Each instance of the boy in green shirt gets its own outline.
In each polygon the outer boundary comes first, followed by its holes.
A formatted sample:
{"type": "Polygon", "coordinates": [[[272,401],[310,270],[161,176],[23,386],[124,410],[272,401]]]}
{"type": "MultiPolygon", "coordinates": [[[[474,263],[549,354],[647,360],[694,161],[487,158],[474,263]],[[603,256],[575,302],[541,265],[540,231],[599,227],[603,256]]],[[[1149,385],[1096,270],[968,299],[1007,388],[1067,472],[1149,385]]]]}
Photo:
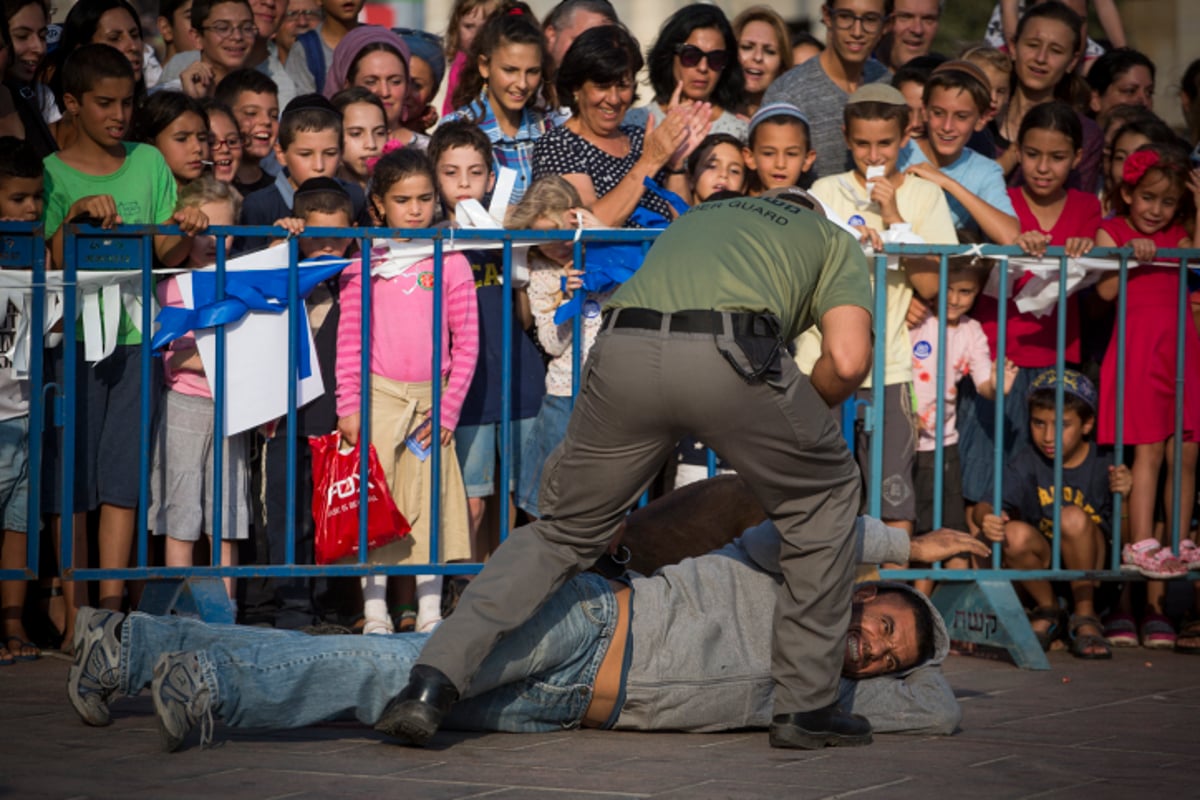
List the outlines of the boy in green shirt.
{"type": "MultiPolygon", "coordinates": [[[[167,267],[181,264],[191,247],[190,237],[208,226],[206,215],[194,208],[175,213],[176,192],[174,179],[161,154],[151,146],[122,142],[131,117],[135,79],[127,58],[106,44],[87,44],[72,53],[63,66],[64,106],[79,133],[74,142],[44,160],[46,204],[44,221],[54,267],[63,268],[64,223],[83,216],[106,228],[118,224],[177,224],[184,235],[154,236],[154,256],[167,267]]],[[[99,535],[101,568],[127,567],[138,505],[140,452],[150,444],[140,442],[141,334],[123,308],[107,309],[100,305],[101,320],[118,318],[117,346],[110,356],[79,371],[76,408],[84,411],[76,429],[81,433],[75,449],[82,459],[77,482],[84,484],[84,507],[72,502],[76,512],[100,508],[99,535]]],[[[118,610],[122,601],[123,580],[108,580],[100,582],[101,606],[118,610]]],[[[55,461],[62,444],[47,451],[47,476],[57,475],[55,461]]],[[[63,498],[53,496],[48,499],[48,512],[62,514],[63,498]]],[[[77,541],[82,541],[82,531],[77,527],[77,541]]]]}

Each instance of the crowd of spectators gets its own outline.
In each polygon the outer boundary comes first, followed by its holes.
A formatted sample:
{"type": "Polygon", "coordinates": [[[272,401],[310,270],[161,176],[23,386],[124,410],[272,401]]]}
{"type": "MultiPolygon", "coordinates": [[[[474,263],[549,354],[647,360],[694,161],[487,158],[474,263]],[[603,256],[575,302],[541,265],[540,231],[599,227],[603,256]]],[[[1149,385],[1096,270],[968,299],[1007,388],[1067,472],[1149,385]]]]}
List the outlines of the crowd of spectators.
{"type": "MultiPolygon", "coordinates": [[[[137,11],[125,0],[79,1],[52,37],[46,0],[4,0],[0,141],[0,219],[43,222],[51,267],[63,267],[63,222],[177,223],[184,235],[153,237],[159,266],[204,268],[217,257],[210,224],[424,229],[457,223],[459,204],[475,200],[518,229],[664,228],[689,205],[801,185],[870,249],[905,242],[1019,245],[1032,258],[1054,245],[1081,259],[1096,245],[1133,248],[1127,281],[1108,271],[1057,306],[1030,311],[1013,298],[1037,290],[1038,275],[972,254],[951,258],[944,280],[936,257],[902,257],[886,275],[883,388],[864,383],[859,398],[884,404],[884,437],[871,438],[860,410],[856,454],[869,475],[871,447],[882,447],[882,518],[916,535],[941,522],[1001,544],[1005,567],[1049,569],[1056,535],[1066,569],[1098,570],[1119,546],[1122,568],[1146,578],[1145,591],[1099,592],[1092,581],[1022,583],[1034,630],[1046,648],[1062,638],[1080,658],[1108,658],[1116,645],[1200,651],[1200,583],[1193,614],[1168,618],[1165,582],[1200,566],[1194,523],[1200,416],[1200,295],[1157,250],[1192,246],[1200,200],[1200,59],[1179,76],[1186,130],[1179,134],[1153,112],[1156,64],[1128,45],[1114,0],[1002,1],[981,40],[934,52],[944,2],[937,0],[826,0],[820,11],[827,38],[796,35],[772,8],[756,5],[730,21],[717,6],[692,3],[669,15],[648,47],[630,35],[607,0],[562,0],[542,21],[520,0],[456,0],[446,34],[361,24],[362,0],[161,0],[158,51],[146,41],[137,11]],[[1001,507],[993,507],[995,448],[1005,463],[1001,507]],[[1176,453],[1176,387],[1183,387],[1183,443],[1176,453]],[[942,446],[941,507],[934,509],[935,453],[942,446]],[[1097,44],[1086,33],[1091,4],[1106,37],[1097,44]],[[1005,273],[1011,281],[1003,314],[993,291],[1005,273]],[[938,342],[945,342],[945,381],[937,382],[938,342]],[[995,396],[1005,394],[1003,429],[996,430],[995,396]],[[1128,463],[1113,461],[1120,440],[1128,463]]],[[[336,430],[357,444],[363,363],[370,364],[371,436],[398,507],[414,528],[403,546],[371,552],[372,563],[486,560],[496,514],[538,515],[541,470],[568,427],[575,368],[574,315],[582,315],[582,358],[599,331],[607,289],[594,291],[568,245],[535,246],[505,294],[500,250],[454,251],[443,263],[442,375],[432,375],[433,267],[380,240],[373,249],[371,351],[362,354],[361,262],[317,287],[306,303],[327,396],[301,409],[294,432],[281,423],[224,439],[222,563],[286,563],[288,438],[297,438],[296,562],[312,563],[312,467],[306,437],[336,430]],[[511,485],[496,488],[505,317],[512,319],[511,485]],[[421,455],[440,445],[440,553],[430,549],[431,461],[421,455]],[[429,427],[433,380],[441,381],[440,432],[429,427]]],[[[128,567],[139,520],[139,457],[152,451],[150,523],[166,566],[189,566],[212,533],[213,398],[194,339],[178,339],[152,365],[152,441],[139,433],[142,335],[128,305],[104,307],[96,311],[120,318],[113,351],[98,363],[79,357],[74,530],[93,534],[75,536],[74,565],[128,567]]],[[[366,633],[432,628],[442,617],[443,579],[225,581],[243,620],[299,628],[340,612],[361,619],[366,633]]],[[[26,519],[29,386],[6,363],[0,377],[0,471],[5,569],[24,565],[27,531],[62,532],[61,431],[44,436],[42,526],[26,519]]],[[[93,587],[70,581],[44,586],[51,625],[71,647],[75,610],[92,590],[99,606],[116,610],[134,600],[139,587],[108,579],[93,587]]],[[[34,656],[25,581],[4,581],[0,666],[34,656]]],[[[706,465],[701,442],[684,442],[669,469],[682,485],[706,465]]],[[[302,256],[353,256],[356,242],[303,238],[302,256]]],[[[793,343],[800,369],[809,370],[822,345],[815,327],[793,343]]],[[[46,380],[63,378],[62,335],[46,337],[46,380]]],[[[6,359],[22,320],[10,303],[3,331],[6,359]]],[[[237,236],[227,252],[252,253],[272,240],[237,236]]],[[[170,278],[156,287],[163,307],[184,303],[170,278]]]]}

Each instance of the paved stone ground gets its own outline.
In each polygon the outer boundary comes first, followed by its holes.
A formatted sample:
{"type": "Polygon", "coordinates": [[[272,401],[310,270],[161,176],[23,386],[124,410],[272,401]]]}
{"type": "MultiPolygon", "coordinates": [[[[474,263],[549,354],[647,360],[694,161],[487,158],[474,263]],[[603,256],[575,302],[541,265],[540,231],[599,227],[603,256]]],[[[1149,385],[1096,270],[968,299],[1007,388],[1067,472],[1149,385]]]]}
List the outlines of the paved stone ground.
{"type": "Polygon", "coordinates": [[[0,669],[0,796],[19,798],[318,798],[339,797],[444,798],[837,798],[991,798],[1161,796],[1195,797],[1200,748],[1200,658],[1141,650],[1118,651],[1113,662],[1083,663],[1061,652],[1051,654],[1051,672],[1024,672],[1004,663],[952,656],[946,670],[965,710],[961,733],[949,738],[880,735],[870,748],[805,752],[771,750],[763,732],[706,735],[621,733],[586,731],[547,735],[440,735],[429,750],[392,747],[360,725],[332,724],[284,733],[240,733],[218,724],[214,749],[192,746],[174,755],[161,755],[151,702],[146,695],[117,703],[111,728],[83,727],[63,697],[68,662],[56,657],[0,669]]]}

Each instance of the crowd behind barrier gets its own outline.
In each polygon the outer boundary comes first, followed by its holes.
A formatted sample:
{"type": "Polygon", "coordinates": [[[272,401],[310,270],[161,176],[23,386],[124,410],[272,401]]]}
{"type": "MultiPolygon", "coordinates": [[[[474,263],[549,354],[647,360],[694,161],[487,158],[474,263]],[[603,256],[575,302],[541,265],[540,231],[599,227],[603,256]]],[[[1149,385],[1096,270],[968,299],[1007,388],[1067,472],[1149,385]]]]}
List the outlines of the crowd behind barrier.
{"type": "MultiPolygon", "coordinates": [[[[242,618],[293,628],[315,620],[315,592],[362,594],[364,632],[431,628],[513,525],[538,516],[542,468],[564,436],[607,305],[658,235],[691,206],[725,200],[769,219],[783,202],[819,206],[874,257],[874,359],[868,378],[837,414],[864,478],[864,511],[911,536],[942,527],[968,530],[990,544],[993,556],[885,569],[928,593],[934,581],[1018,581],[1041,645],[1066,637],[1080,657],[1102,657],[1105,645],[1173,646],[1161,578],[1195,578],[1200,552],[1193,526],[1200,413],[1200,295],[1191,261],[1200,212],[1200,59],[1180,77],[1183,136],[1151,112],[1156,64],[1129,45],[1114,0],[999,3],[981,44],[958,43],[955,58],[933,52],[944,4],[931,0],[826,0],[819,12],[826,40],[799,35],[770,7],[750,7],[731,20],[711,4],[687,4],[667,16],[653,42],[636,42],[607,0],[563,0],[541,20],[521,0],[455,0],[445,35],[361,23],[362,1],[163,0],[158,7],[162,54],[143,41],[138,12],[125,0],[77,2],[53,36],[45,0],[7,3],[3,43],[10,52],[0,93],[0,221],[1,230],[8,373],[0,382],[0,459],[13,458],[0,567],[5,636],[25,653],[23,581],[58,574],[48,606],[69,650],[75,611],[91,592],[108,609],[136,604],[139,578],[219,576],[242,618]],[[1150,578],[1140,622],[1127,585],[1102,621],[1090,581],[1150,578]],[[314,535],[358,515],[338,542],[357,554],[317,565],[314,535]],[[333,463],[358,462],[356,475],[316,474],[308,437],[326,435],[333,463]],[[1042,578],[1071,581],[1070,624],[1055,589],[1042,578]],[[1091,41],[1085,17],[1092,4],[1105,40],[1091,41]],[[404,520],[379,539],[378,510],[404,520]]],[[[683,440],[651,494],[732,469],[695,437],[683,440]]],[[[823,344],[815,327],[787,345],[802,373],[812,375],[823,344]]],[[[1194,604],[1180,650],[1200,652],[1200,582],[1194,604]]]]}
{"type": "MultiPolygon", "coordinates": [[[[46,308],[60,307],[63,319],[76,318],[82,294],[96,294],[98,286],[120,283],[122,292],[139,294],[142,330],[155,330],[153,284],[177,270],[152,270],[147,250],[151,235],[178,233],[172,226],[119,226],[109,229],[72,225],[67,236],[67,251],[77,254],[60,276],[45,270],[39,224],[0,223],[5,245],[0,257],[0,286],[28,318],[18,319],[16,339],[9,344],[9,359],[27,367],[32,398],[43,398],[30,404],[30,488],[28,504],[30,519],[41,518],[42,440],[33,434],[44,426],[64,428],[68,443],[77,424],[70,398],[79,390],[71,363],[83,358],[85,350],[69,347],[104,334],[80,326],[79,333],[69,327],[62,336],[66,379],[56,384],[45,373],[43,350],[32,346],[32,331],[46,325],[46,308]],[[19,269],[32,259],[32,270],[19,269]]],[[[81,580],[225,576],[242,577],[436,573],[449,575],[476,572],[481,563],[445,563],[435,558],[422,565],[369,564],[366,559],[366,503],[360,505],[360,550],[356,562],[318,565],[295,561],[296,520],[288,521],[288,555],[285,564],[221,565],[219,549],[213,548],[211,565],[165,567],[148,561],[153,523],[148,519],[151,441],[153,428],[150,394],[159,388],[149,380],[153,362],[149,358],[142,365],[140,430],[145,454],[139,466],[140,496],[135,564],[125,569],[75,568],[65,576],[81,580]]],[[[540,242],[560,241],[571,245],[580,264],[590,244],[616,242],[651,246],[658,232],[626,230],[586,231],[579,235],[554,231],[459,230],[412,231],[412,246],[432,248],[437,277],[446,254],[469,244],[501,249],[504,287],[512,287],[513,251],[540,242]]],[[[1127,579],[1130,573],[1120,570],[1120,529],[1113,529],[1109,563],[1092,570],[1064,569],[1061,562],[1061,537],[1055,537],[1052,567],[1041,570],[1001,569],[999,545],[995,547],[991,567],[957,568],[888,569],[883,575],[900,579],[975,580],[987,578],[1024,579],[1127,579]]],[[[285,266],[277,269],[275,289],[283,288],[283,296],[267,298],[290,314],[302,306],[297,242],[302,238],[352,238],[363,242],[361,262],[367,265],[373,239],[388,239],[395,231],[387,228],[309,229],[297,235],[279,227],[212,227],[214,235],[278,237],[287,240],[285,266]]],[[[874,256],[876,281],[884,282],[890,259],[903,255],[932,255],[939,259],[940,280],[946,282],[949,257],[967,254],[985,258],[1028,259],[1020,248],[991,245],[964,246],[890,245],[874,256]]],[[[504,361],[499,472],[501,486],[512,472],[511,423],[511,341],[501,346],[504,361]]],[[[1051,275],[1052,303],[1064,308],[1072,282],[1072,261],[1061,248],[1048,248],[1040,271],[1051,275]]],[[[299,375],[300,351],[307,337],[303,314],[291,316],[302,324],[286,325],[285,352],[267,349],[253,355],[264,362],[285,357],[288,374],[299,375]]],[[[1190,320],[1186,289],[1188,272],[1200,261],[1200,250],[1171,250],[1158,253],[1159,260],[1178,259],[1181,292],[1178,304],[1180,346],[1190,320]]],[[[243,317],[236,316],[214,327],[216,376],[213,380],[218,398],[227,395],[228,328],[243,317]]],[[[1118,270],[1123,285],[1135,264],[1128,249],[1097,249],[1090,254],[1092,270],[1118,270]]],[[[238,273],[227,270],[223,239],[218,238],[216,303],[246,296],[240,287],[230,296],[225,288],[238,273]]],[[[942,528],[942,444],[939,440],[933,488],[933,528],[942,528]]],[[[866,403],[872,442],[883,442],[884,420],[882,404],[866,403]]],[[[945,345],[946,325],[939,326],[935,384],[943,385],[946,373],[945,345]]],[[[294,508],[296,450],[304,444],[292,442],[288,449],[288,508],[294,508]]],[[[1003,450],[998,444],[994,451],[996,472],[992,493],[998,508],[1003,496],[1003,450]]],[[[877,476],[867,486],[867,512],[878,518],[883,488],[877,476]]],[[[286,424],[295,427],[298,381],[290,381],[286,393],[286,424]]],[[[1055,427],[1054,485],[1062,481],[1062,422],[1055,427]]],[[[1121,382],[1138,371],[1120,337],[1119,372],[1121,382]]],[[[75,478],[73,447],[67,447],[60,477],[68,488],[75,478]]],[[[72,530],[71,513],[65,513],[61,557],[70,552],[72,538],[85,532],[72,530]]],[[[1184,396],[1182,378],[1176,382],[1175,430],[1182,432],[1184,396]]],[[[875,337],[882,340],[887,323],[880,292],[876,299],[875,337]]],[[[1167,534],[1176,551],[1189,532],[1178,519],[1167,534]]],[[[28,566],[40,563],[40,538],[28,537],[28,566]]],[[[214,537],[218,542],[224,537],[220,499],[214,501],[214,537]]],[[[228,400],[213,405],[214,429],[223,430],[228,400]]],[[[36,578],[39,570],[27,566],[24,570],[0,572],[2,579],[36,578]]],[[[997,392],[996,415],[1001,420],[1005,402],[1024,402],[1024,397],[1004,397],[1003,390],[997,392]]],[[[1009,282],[995,281],[998,303],[1005,309],[1009,282]]],[[[1055,384],[1056,416],[1062,420],[1064,384],[1055,384]]],[[[1063,360],[1065,324],[1059,326],[1059,374],[1068,368],[1063,360]]],[[[881,380],[885,354],[876,348],[872,371],[881,380]]],[[[1126,447],[1119,432],[1113,451],[1114,462],[1121,464],[1126,447]]],[[[940,428],[946,412],[944,395],[937,398],[937,424],[940,428]]],[[[1123,293],[1117,309],[1118,329],[1123,328],[1126,312],[1123,293]]],[[[438,425],[440,387],[434,386],[433,420],[438,425]]],[[[1000,313],[1000,359],[1008,314],[1000,313]]],[[[1178,503],[1181,479],[1177,472],[1170,490],[1178,503]]],[[[236,346],[253,349],[257,342],[241,335],[236,346]]],[[[509,519],[499,518],[500,538],[508,536],[509,519]]],[[[1114,497],[1113,518],[1120,518],[1122,495],[1114,497]]],[[[434,345],[434,371],[440,371],[441,347],[434,345]]],[[[215,472],[223,471],[220,449],[213,454],[215,472]]],[[[1054,529],[1059,529],[1062,505],[1054,505],[1054,529]]],[[[364,307],[369,307],[370,282],[363,285],[364,307]]],[[[370,404],[364,392],[362,414],[369,420],[370,404]]],[[[152,358],[151,337],[144,337],[142,347],[152,358]]],[[[939,317],[945,319],[945,295],[938,300],[939,317]]],[[[709,475],[716,474],[715,457],[709,453],[709,475]]],[[[435,521],[440,515],[436,499],[429,511],[435,521]]],[[[873,446],[871,458],[882,459],[882,447],[873,446]]],[[[364,349],[362,375],[371,374],[364,349]]],[[[366,498],[367,482],[359,482],[360,497],[366,498]]],[[[430,454],[435,463],[443,456],[435,447],[430,454]]],[[[574,338],[577,366],[581,338],[574,338]]],[[[1176,436],[1176,459],[1184,442],[1176,436]]],[[[439,275],[435,280],[435,295],[441,295],[439,275]]],[[[366,452],[362,452],[361,470],[366,471],[366,452]]],[[[511,303],[504,304],[506,318],[511,314],[511,303]]],[[[434,341],[442,337],[435,322],[434,341]]],[[[430,526],[436,542],[438,525],[430,526]]]]}

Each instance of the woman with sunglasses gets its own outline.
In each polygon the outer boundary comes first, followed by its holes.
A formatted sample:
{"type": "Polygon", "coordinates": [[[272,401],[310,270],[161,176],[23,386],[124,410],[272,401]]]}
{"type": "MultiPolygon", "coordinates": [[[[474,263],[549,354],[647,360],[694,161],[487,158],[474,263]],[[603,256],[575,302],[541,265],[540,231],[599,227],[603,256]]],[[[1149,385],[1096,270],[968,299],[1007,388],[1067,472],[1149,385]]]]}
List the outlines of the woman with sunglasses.
{"type": "Polygon", "coordinates": [[[552,128],[538,139],[533,152],[533,178],[557,173],[576,188],[585,206],[608,227],[639,227],[640,211],[668,221],[675,216],[668,202],[646,186],[647,179],[686,197],[686,159],[710,131],[710,105],[705,102],[674,106],[661,123],[651,117],[644,128],[622,123],[635,97],[636,75],[643,65],[638,43],[622,26],[606,25],[584,31],[570,46],[556,75],[557,98],[571,110],[571,117],[561,126],[552,128]]]}
{"type": "Polygon", "coordinates": [[[660,123],[673,105],[702,102],[711,104],[712,133],[728,133],[744,140],[747,133],[747,122],[736,115],[735,110],[741,102],[744,85],[743,70],[737,59],[737,40],[727,18],[718,7],[706,4],[694,4],[683,7],[667,20],[648,56],[649,76],[655,99],[648,105],[631,111],[625,117],[626,124],[643,127],[650,116],[660,123]]]}

